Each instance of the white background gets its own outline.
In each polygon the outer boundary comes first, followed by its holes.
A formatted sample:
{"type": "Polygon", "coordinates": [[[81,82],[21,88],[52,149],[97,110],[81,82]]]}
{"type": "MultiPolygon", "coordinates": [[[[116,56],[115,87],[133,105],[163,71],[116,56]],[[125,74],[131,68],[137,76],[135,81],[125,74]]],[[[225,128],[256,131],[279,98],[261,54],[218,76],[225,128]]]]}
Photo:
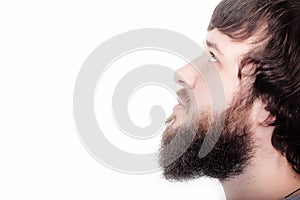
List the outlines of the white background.
{"type": "Polygon", "coordinates": [[[12,1],[0,2],[0,118],[0,199],[150,199],[224,199],[223,191],[219,182],[206,179],[200,179],[186,183],[171,183],[163,179],[160,172],[144,175],[130,175],[116,172],[101,165],[87,152],[81,143],[74,124],[72,106],[74,85],[81,66],[86,58],[98,45],[117,34],[139,28],[161,28],[176,31],[201,44],[204,39],[208,22],[213,9],[220,0],[206,1],[197,0],[191,1],[157,0],[145,1],[137,0],[123,1],[119,0],[101,1],[12,1]]]}

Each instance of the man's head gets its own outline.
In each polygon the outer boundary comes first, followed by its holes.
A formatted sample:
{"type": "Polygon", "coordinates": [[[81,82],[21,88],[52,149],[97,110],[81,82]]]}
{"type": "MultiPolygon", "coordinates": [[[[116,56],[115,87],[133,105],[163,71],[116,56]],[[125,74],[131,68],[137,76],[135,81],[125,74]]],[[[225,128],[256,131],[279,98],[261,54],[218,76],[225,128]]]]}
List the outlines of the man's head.
{"type": "Polygon", "coordinates": [[[251,166],[251,162],[259,145],[269,145],[283,155],[296,172],[300,174],[300,36],[300,2],[296,0],[224,0],[216,7],[208,28],[208,32],[205,43],[205,53],[211,56],[208,62],[199,62],[185,66],[176,72],[175,80],[184,87],[178,95],[182,105],[176,106],[173,114],[169,120],[173,122],[164,133],[159,161],[164,169],[164,174],[167,178],[179,180],[207,176],[218,178],[222,181],[243,173],[247,167],[251,166]],[[216,68],[223,84],[226,104],[226,109],[218,112],[213,112],[213,106],[210,100],[210,93],[205,82],[206,73],[212,65],[216,68]],[[209,154],[202,159],[197,155],[208,134],[218,136],[218,140],[209,154]],[[265,135],[257,135],[258,127],[265,131],[265,135]],[[196,66],[204,68],[200,74],[196,66]],[[178,159],[171,160],[177,155],[178,159]],[[172,140],[176,141],[170,146],[172,140]],[[186,138],[190,138],[189,143],[186,138]]]}

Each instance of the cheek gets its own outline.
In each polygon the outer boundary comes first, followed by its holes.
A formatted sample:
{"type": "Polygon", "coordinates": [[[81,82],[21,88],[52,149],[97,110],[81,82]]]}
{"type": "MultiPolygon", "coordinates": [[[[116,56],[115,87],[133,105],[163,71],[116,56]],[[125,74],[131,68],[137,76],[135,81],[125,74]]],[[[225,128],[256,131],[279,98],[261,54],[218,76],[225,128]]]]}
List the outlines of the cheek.
{"type": "Polygon", "coordinates": [[[220,73],[224,89],[226,103],[226,107],[230,106],[230,104],[235,93],[236,92],[238,91],[240,81],[238,77],[238,65],[237,63],[235,64],[230,64],[226,66],[230,66],[232,67],[227,67],[221,70],[220,73]]]}
{"type": "Polygon", "coordinates": [[[220,85],[216,84],[210,85],[208,88],[207,82],[199,75],[197,81],[195,88],[193,90],[193,95],[191,96],[193,104],[193,110],[196,110],[201,113],[202,111],[211,110],[212,106],[217,107],[224,109],[230,106],[233,97],[235,92],[238,91],[239,86],[238,71],[238,64],[226,64],[234,67],[229,68],[221,67],[216,67],[218,70],[217,74],[213,73],[209,70],[204,71],[206,79],[214,79],[217,75],[221,79],[216,79],[221,81],[222,85],[220,89],[220,85]],[[218,99],[212,99],[213,96],[218,99]],[[213,89],[215,91],[209,91],[213,89]],[[223,101],[225,97],[225,102],[223,101]],[[219,96],[222,95],[222,97],[219,96]]]}
{"type": "Polygon", "coordinates": [[[234,94],[238,91],[238,87],[239,83],[238,79],[234,80],[235,79],[229,79],[225,77],[223,81],[225,96],[226,103],[226,107],[229,107],[232,101],[234,94]]]}
{"type": "Polygon", "coordinates": [[[211,93],[209,90],[208,86],[207,86],[206,82],[201,79],[201,80],[198,81],[196,86],[194,90],[193,89],[193,94],[195,99],[192,99],[192,102],[194,102],[195,111],[196,110],[200,113],[206,110],[209,110],[212,106],[212,100],[211,93]]]}

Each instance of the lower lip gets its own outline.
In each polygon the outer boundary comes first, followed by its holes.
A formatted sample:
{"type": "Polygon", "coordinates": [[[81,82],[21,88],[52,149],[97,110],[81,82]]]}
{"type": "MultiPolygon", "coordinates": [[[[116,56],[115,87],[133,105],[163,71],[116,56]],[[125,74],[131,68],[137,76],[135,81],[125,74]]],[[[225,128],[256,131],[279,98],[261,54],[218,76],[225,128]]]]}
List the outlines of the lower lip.
{"type": "Polygon", "coordinates": [[[173,108],[173,111],[177,111],[182,109],[184,107],[182,105],[178,104],[173,108]]]}

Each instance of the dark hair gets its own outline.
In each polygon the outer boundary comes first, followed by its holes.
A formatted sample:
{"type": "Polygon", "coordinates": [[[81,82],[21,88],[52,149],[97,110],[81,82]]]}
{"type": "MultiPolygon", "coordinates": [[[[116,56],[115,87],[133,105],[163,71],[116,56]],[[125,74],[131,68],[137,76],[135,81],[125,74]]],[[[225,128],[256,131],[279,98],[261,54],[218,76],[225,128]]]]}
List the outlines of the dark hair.
{"type": "Polygon", "coordinates": [[[273,147],[285,155],[288,161],[296,172],[300,173],[300,0],[223,0],[215,9],[209,25],[208,30],[217,29],[234,40],[238,41],[242,41],[254,36],[257,38],[255,48],[245,55],[240,64],[239,76],[240,80],[244,75],[242,71],[245,66],[253,66],[253,70],[251,74],[253,81],[252,93],[253,97],[262,99],[266,104],[266,108],[270,113],[270,115],[276,117],[275,121],[268,125],[274,126],[274,131],[272,137],[272,143],[273,147]]]}

